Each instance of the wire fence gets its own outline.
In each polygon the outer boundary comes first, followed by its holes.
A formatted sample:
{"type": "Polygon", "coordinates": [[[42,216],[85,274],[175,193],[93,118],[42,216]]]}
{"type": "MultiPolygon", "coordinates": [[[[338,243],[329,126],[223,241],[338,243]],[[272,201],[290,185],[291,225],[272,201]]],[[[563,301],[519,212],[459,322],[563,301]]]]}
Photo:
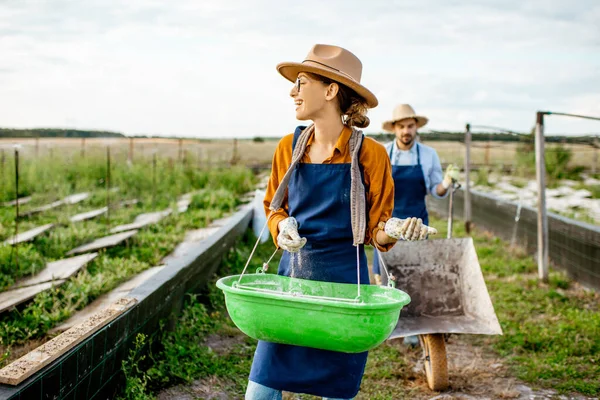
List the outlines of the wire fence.
{"type": "MultiPolygon", "coordinates": [[[[479,169],[498,170],[508,172],[516,172],[534,166],[526,163],[533,163],[533,158],[529,159],[528,155],[533,156],[533,151],[528,151],[526,144],[518,142],[482,141],[471,143],[471,163],[472,169],[479,169]]],[[[595,141],[588,144],[570,143],[547,143],[545,147],[546,156],[562,155],[566,152],[570,153],[570,160],[568,164],[569,168],[577,168],[582,172],[594,174],[600,172],[600,146],[595,141]]],[[[454,164],[463,165],[465,160],[465,143],[461,141],[428,141],[427,136],[421,136],[421,142],[434,148],[437,152],[443,165],[454,164]]]]}
{"type": "MultiPolygon", "coordinates": [[[[552,213],[548,213],[549,247],[549,255],[551,263],[556,267],[566,271],[571,277],[585,286],[600,290],[600,227],[572,220],[552,213]]],[[[476,226],[523,248],[532,253],[537,252],[537,209],[514,202],[507,201],[482,193],[471,191],[472,209],[472,221],[476,226]]],[[[448,216],[448,199],[439,200],[428,196],[427,203],[428,209],[444,218],[448,216]]],[[[454,200],[454,216],[458,218],[464,218],[464,191],[460,190],[455,193],[454,200]]]]}
{"type": "MultiPolygon", "coordinates": [[[[223,166],[233,163],[239,163],[255,167],[270,168],[273,154],[278,142],[278,138],[268,139],[258,137],[253,139],[228,139],[210,140],[155,138],[20,138],[13,139],[0,138],[0,170],[11,156],[13,143],[22,145],[21,153],[29,160],[51,159],[55,162],[66,163],[102,155],[106,152],[106,147],[110,147],[115,161],[139,162],[151,159],[155,153],[160,158],[166,158],[172,163],[184,163],[191,166],[223,166]]],[[[511,172],[518,170],[520,166],[519,155],[523,154],[524,143],[496,141],[471,141],[471,161],[473,169],[485,168],[511,172]]],[[[562,152],[566,149],[571,152],[570,167],[579,167],[585,172],[594,174],[600,172],[600,145],[598,140],[587,143],[547,143],[545,150],[547,154],[562,152]]],[[[431,140],[425,134],[420,136],[420,141],[436,149],[443,165],[451,163],[463,165],[465,154],[464,140],[445,141],[431,140]]]]}

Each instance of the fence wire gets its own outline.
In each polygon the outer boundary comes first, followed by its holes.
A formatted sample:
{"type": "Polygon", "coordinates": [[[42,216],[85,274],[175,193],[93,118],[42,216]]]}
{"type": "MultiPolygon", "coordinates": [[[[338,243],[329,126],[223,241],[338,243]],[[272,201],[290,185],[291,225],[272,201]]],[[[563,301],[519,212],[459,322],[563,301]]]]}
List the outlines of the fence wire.
{"type": "MultiPolygon", "coordinates": [[[[567,272],[571,277],[585,286],[600,290],[600,227],[569,219],[552,213],[548,213],[549,247],[549,255],[552,265],[567,272]]],[[[522,247],[531,253],[537,253],[537,210],[528,206],[521,205],[517,202],[506,201],[483,193],[471,191],[472,211],[472,222],[478,227],[489,231],[495,235],[522,247]]],[[[428,196],[427,205],[429,210],[443,217],[448,217],[448,199],[439,200],[428,196]]],[[[464,220],[464,190],[460,190],[455,193],[454,202],[454,216],[464,220]]]]}

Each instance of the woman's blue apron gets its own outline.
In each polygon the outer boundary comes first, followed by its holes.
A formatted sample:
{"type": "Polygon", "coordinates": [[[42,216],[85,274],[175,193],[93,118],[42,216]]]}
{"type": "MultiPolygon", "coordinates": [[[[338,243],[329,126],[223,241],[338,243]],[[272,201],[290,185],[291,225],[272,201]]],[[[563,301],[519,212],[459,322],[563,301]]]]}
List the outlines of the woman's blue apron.
{"type": "MultiPolygon", "coordinates": [[[[424,176],[420,161],[420,152],[418,144],[414,143],[417,148],[417,164],[409,166],[392,166],[392,174],[394,182],[394,208],[392,216],[398,218],[405,218],[414,217],[421,218],[424,224],[428,226],[428,213],[426,207],[425,199],[427,192],[424,176]]],[[[381,274],[379,256],[376,248],[374,252],[373,269],[373,274],[381,274]]],[[[396,146],[393,142],[389,154],[390,160],[393,160],[393,151],[396,146]]]]}
{"type": "MultiPolygon", "coordinates": [[[[305,279],[342,283],[357,283],[357,251],[354,245],[351,223],[350,193],[351,179],[350,164],[312,164],[300,163],[294,171],[289,183],[288,196],[289,215],[295,217],[298,223],[300,236],[308,238],[305,247],[295,254],[284,251],[277,274],[305,279]]],[[[368,352],[353,354],[259,341],[254,357],[249,380],[274,389],[334,398],[352,398],[357,394],[364,371],[368,352]]],[[[359,246],[361,285],[370,283],[364,246],[359,246]]],[[[293,143],[294,147],[303,127],[297,127],[293,143]]]]}

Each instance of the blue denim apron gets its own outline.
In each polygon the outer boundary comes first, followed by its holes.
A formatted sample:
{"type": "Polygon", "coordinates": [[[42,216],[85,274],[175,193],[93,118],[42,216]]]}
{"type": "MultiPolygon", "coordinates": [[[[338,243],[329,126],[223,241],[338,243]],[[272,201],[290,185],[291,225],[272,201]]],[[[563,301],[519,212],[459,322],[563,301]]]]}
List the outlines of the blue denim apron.
{"type": "MultiPolygon", "coordinates": [[[[294,171],[289,183],[288,196],[289,215],[295,217],[298,222],[300,237],[307,237],[307,245],[298,253],[294,254],[284,251],[279,266],[278,274],[306,279],[342,283],[357,283],[357,252],[353,242],[350,201],[351,173],[350,164],[312,164],[300,163],[294,171]]],[[[259,341],[254,357],[249,380],[274,389],[334,398],[353,398],[358,392],[364,371],[368,352],[353,354],[259,341]]],[[[361,285],[370,283],[364,246],[359,246],[361,285]]],[[[299,126],[294,133],[293,148],[303,128],[299,126]]]]}
{"type": "MultiPolygon", "coordinates": [[[[424,176],[420,161],[420,151],[417,143],[414,144],[417,146],[417,164],[409,166],[392,166],[392,174],[394,182],[394,208],[392,216],[398,218],[405,218],[414,217],[421,218],[424,224],[428,226],[428,213],[426,207],[425,199],[427,192],[424,176]]],[[[373,269],[373,274],[380,274],[380,263],[378,254],[376,248],[374,252],[373,269]]],[[[389,154],[390,160],[393,160],[393,151],[396,146],[392,144],[389,154]]]]}

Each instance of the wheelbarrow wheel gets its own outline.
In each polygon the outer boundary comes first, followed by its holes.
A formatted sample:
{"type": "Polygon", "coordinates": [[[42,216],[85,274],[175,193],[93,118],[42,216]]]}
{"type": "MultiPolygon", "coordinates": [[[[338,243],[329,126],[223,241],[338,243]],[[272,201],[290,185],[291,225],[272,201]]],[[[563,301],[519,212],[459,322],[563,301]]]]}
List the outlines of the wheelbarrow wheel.
{"type": "Polygon", "coordinates": [[[431,390],[438,391],[442,391],[447,389],[449,385],[448,376],[448,368],[444,334],[427,334],[425,335],[420,335],[419,337],[423,350],[425,371],[428,384],[431,390]]]}

